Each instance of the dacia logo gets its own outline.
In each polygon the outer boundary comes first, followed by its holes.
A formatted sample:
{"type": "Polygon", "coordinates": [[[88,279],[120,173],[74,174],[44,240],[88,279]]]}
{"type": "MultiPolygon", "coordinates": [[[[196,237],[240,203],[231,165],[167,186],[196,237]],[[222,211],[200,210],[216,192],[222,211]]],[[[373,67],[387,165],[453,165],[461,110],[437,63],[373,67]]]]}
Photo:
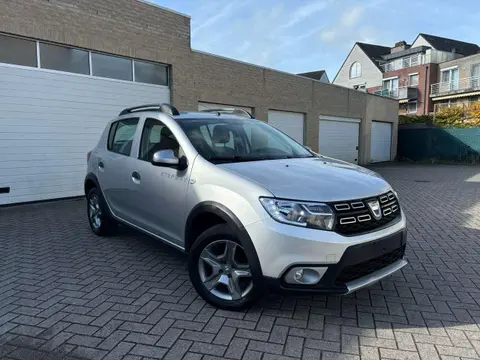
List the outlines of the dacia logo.
{"type": "Polygon", "coordinates": [[[378,200],[370,200],[372,201],[368,201],[367,204],[371,211],[373,215],[376,220],[380,220],[382,218],[382,214],[379,202],[378,200]]]}

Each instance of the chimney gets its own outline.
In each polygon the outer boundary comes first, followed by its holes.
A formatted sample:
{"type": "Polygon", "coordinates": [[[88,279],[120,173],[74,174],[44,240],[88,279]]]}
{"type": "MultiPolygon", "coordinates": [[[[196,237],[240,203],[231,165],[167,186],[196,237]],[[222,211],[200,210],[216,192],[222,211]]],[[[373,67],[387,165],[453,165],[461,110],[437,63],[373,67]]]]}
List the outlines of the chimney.
{"type": "Polygon", "coordinates": [[[391,52],[392,54],[398,52],[405,50],[409,48],[410,48],[410,44],[409,46],[405,41],[401,41],[394,44],[396,45],[392,48],[391,47],[391,52]]]}

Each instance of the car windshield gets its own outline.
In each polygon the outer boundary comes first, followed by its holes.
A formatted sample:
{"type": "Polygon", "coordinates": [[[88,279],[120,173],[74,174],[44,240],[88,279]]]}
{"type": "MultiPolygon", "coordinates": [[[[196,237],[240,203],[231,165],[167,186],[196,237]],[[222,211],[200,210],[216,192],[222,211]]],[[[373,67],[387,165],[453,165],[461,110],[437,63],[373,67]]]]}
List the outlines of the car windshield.
{"type": "Polygon", "coordinates": [[[235,162],[280,159],[314,157],[314,155],[304,147],[280,131],[265,123],[254,119],[233,119],[220,116],[216,118],[182,119],[176,120],[182,128],[193,145],[202,157],[214,163],[235,162]]]}

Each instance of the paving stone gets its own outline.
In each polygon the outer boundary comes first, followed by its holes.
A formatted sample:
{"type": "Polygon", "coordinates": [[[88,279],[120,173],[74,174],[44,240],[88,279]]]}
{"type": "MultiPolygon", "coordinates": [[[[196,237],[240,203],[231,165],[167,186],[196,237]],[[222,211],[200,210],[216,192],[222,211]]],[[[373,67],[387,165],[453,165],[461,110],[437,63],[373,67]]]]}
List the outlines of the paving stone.
{"type": "Polygon", "coordinates": [[[480,188],[471,179],[478,175],[478,167],[464,166],[386,164],[374,167],[399,192],[403,210],[408,217],[409,237],[406,254],[410,265],[382,282],[345,297],[304,294],[297,296],[268,295],[249,310],[237,312],[218,310],[203,301],[190,284],[184,255],[143,235],[121,227],[115,237],[101,239],[92,234],[85,220],[85,201],[81,199],[42,203],[2,209],[0,247],[5,260],[0,268],[0,358],[21,360],[39,358],[51,360],[89,358],[136,360],[162,358],[178,360],[248,359],[252,360],[285,359],[323,360],[327,359],[370,360],[391,359],[456,360],[480,357],[480,274],[478,270],[480,263],[480,188]]]}
{"type": "Polygon", "coordinates": [[[131,354],[146,357],[148,358],[161,359],[163,358],[167,351],[167,349],[159,347],[143,345],[141,344],[137,344],[132,348],[130,352],[131,354]]]}

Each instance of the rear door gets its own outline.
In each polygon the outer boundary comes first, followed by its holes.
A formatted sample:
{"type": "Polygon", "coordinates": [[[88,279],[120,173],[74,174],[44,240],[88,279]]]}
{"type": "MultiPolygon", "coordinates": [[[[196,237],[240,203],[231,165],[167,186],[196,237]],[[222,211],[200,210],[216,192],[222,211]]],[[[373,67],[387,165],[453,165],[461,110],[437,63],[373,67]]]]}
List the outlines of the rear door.
{"type": "Polygon", "coordinates": [[[129,211],[128,206],[128,191],[132,173],[131,169],[133,165],[134,158],[131,157],[132,150],[138,141],[136,141],[136,133],[138,128],[139,118],[129,118],[113,122],[110,128],[107,140],[106,148],[101,154],[98,159],[98,176],[101,188],[105,198],[113,213],[121,219],[129,221],[130,216],[127,215],[129,211]]]}

